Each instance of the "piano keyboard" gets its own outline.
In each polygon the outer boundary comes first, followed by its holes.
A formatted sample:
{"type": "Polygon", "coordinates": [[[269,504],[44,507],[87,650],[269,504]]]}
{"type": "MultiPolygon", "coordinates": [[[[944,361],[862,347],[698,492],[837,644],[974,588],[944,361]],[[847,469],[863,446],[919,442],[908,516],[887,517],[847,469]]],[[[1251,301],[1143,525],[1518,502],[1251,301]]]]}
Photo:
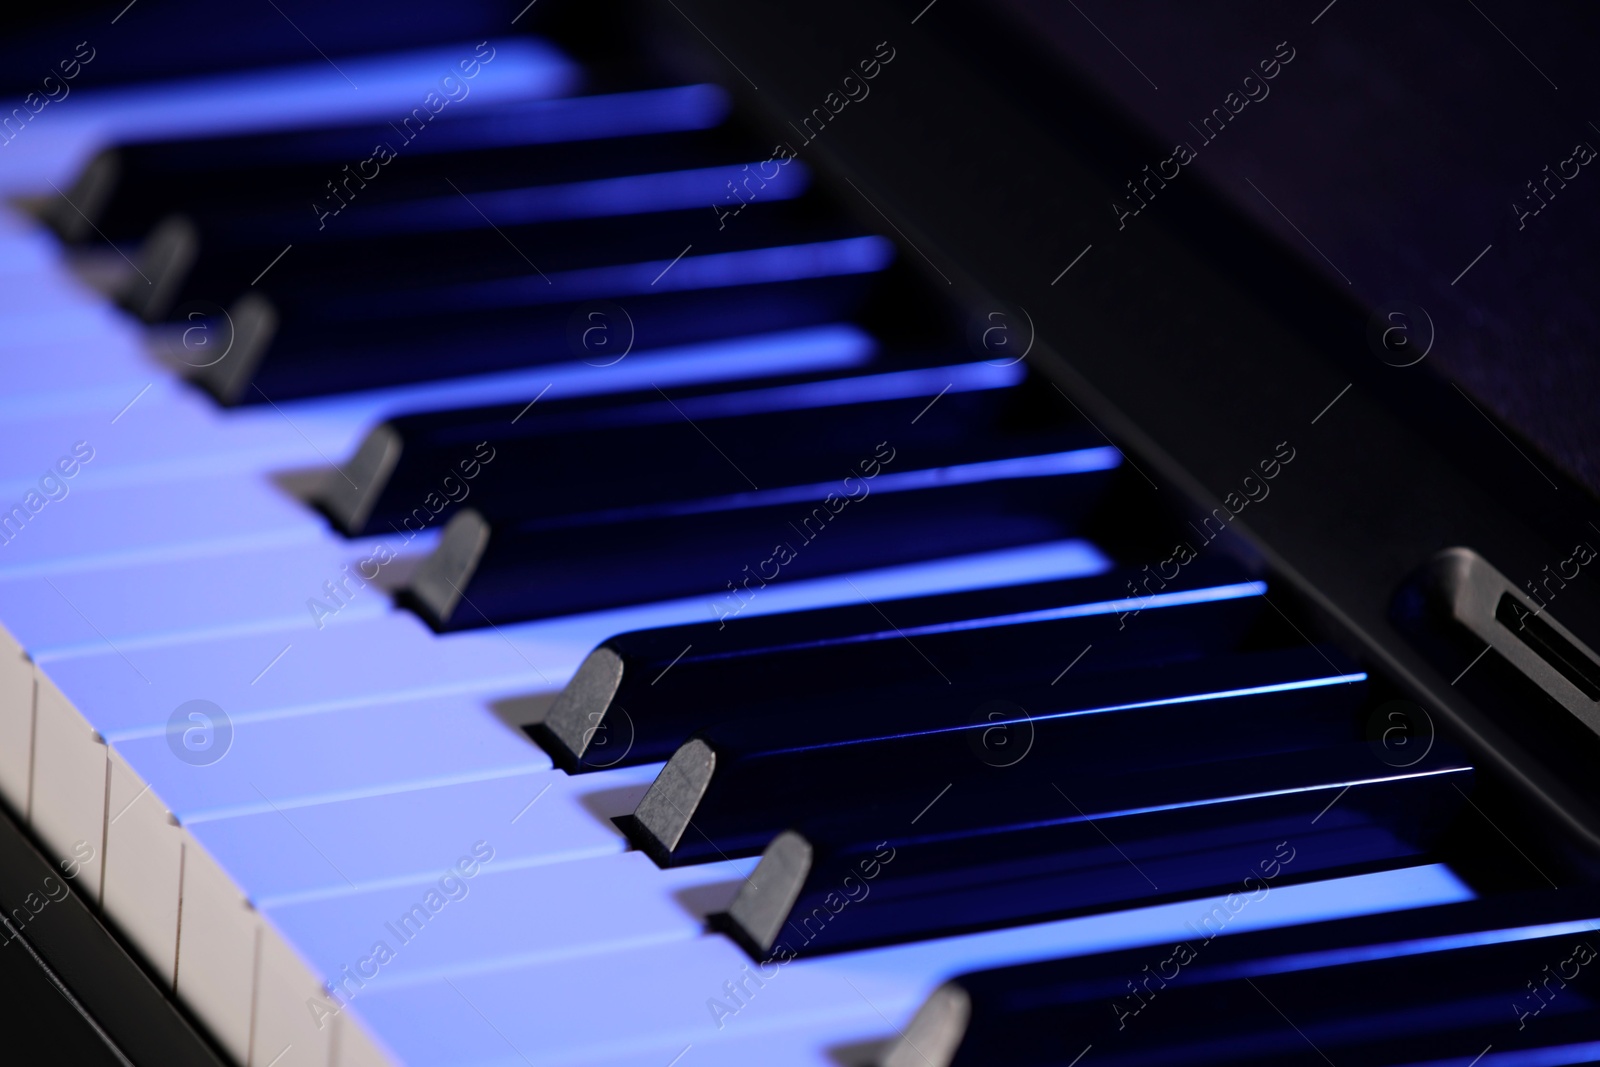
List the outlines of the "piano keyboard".
{"type": "Polygon", "coordinates": [[[7,192],[33,199],[0,217],[0,344],[8,389],[0,402],[0,798],[229,1061],[251,1065],[753,1064],[1576,1063],[1600,1059],[1591,969],[1600,902],[1556,893],[1482,825],[1495,793],[1446,739],[1394,729],[1395,685],[1312,633],[1261,565],[1194,532],[1104,438],[1026,366],[969,346],[961,318],[883,235],[843,209],[815,163],[777,157],[716,86],[617,73],[560,37],[504,40],[88,93],[6,148],[7,192]]]}

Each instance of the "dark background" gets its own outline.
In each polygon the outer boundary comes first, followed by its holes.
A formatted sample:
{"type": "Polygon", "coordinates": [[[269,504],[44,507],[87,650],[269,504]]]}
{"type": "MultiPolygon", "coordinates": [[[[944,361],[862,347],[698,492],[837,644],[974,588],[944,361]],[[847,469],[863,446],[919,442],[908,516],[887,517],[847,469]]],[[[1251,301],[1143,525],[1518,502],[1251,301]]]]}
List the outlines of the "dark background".
{"type": "Polygon", "coordinates": [[[1189,141],[1200,153],[1176,181],[1201,177],[1326,276],[1369,307],[1410,300],[1431,315],[1438,338],[1428,362],[1590,489],[1600,494],[1600,325],[1593,304],[1600,287],[1595,250],[1600,236],[1600,170],[1590,164],[1519,231],[1512,203],[1530,199],[1524,185],[1567,158],[1580,140],[1600,150],[1599,65],[1600,11],[1590,5],[1494,0],[1430,0],[1402,4],[1349,0],[1272,3],[1254,0],[1199,4],[1168,0],[1122,3],[1099,0],[1003,0],[1002,6],[1167,145],[1189,141]],[[1192,129],[1285,40],[1296,52],[1259,103],[1251,103],[1208,145],[1192,129]],[[1451,282],[1491,242],[1493,246],[1454,287],[1451,282]]]}

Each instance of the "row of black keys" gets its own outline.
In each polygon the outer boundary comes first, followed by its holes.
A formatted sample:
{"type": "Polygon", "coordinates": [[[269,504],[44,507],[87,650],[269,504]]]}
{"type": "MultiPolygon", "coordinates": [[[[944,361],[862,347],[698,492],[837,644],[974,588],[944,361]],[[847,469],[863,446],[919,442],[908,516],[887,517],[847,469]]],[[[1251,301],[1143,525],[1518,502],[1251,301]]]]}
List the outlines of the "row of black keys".
{"type": "Polygon", "coordinates": [[[549,403],[518,419],[520,405],[394,419],[375,430],[345,471],[328,479],[321,506],[352,534],[415,530],[456,510],[434,555],[412,577],[404,599],[438,630],[453,630],[696,595],[727,599],[729,612],[773,579],[786,582],[1058,540],[1079,534],[1121,457],[1071,424],[1028,425],[1025,408],[1037,385],[1015,386],[1015,370],[979,364],[876,373],[715,393],[691,389],[549,403]],[[459,506],[440,487],[460,490],[459,506]],[[468,483],[463,464],[480,472],[468,483]]]}
{"type": "Polygon", "coordinates": [[[1219,937],[1232,917],[1263,896],[1260,878],[1208,914],[1200,915],[1182,940],[1131,950],[961,975],[937,989],[881,1060],[883,1067],[1096,1067],[1251,1065],[1294,1067],[1548,1067],[1600,1063],[1600,897],[1590,890],[1512,894],[1465,903],[1219,937]]]}
{"type": "Polygon", "coordinates": [[[233,347],[225,359],[200,367],[202,353],[173,351],[223,403],[263,403],[574,359],[573,317],[595,301],[624,301],[631,331],[651,349],[847,320],[862,308],[893,254],[888,242],[860,230],[808,188],[804,164],[769,162],[772,150],[724,124],[728,103],[714,86],[681,86],[575,99],[476,107],[442,115],[370,180],[351,179],[345,168],[398,136],[389,124],[120,146],[97,157],[51,217],[70,239],[144,240],[139,271],[128,276],[123,302],[150,321],[225,320],[233,347]],[[311,204],[346,205],[331,216],[311,204]]]}
{"type": "Polygon", "coordinates": [[[1365,675],[1331,649],[1306,647],[1272,629],[1257,583],[1225,564],[1201,564],[1160,591],[1129,598],[1127,574],[905,599],[884,606],[863,605],[643,631],[613,637],[590,654],[533,734],[561,766],[574,773],[667,759],[665,767],[622,828],[662,866],[763,856],[720,925],[756,957],[825,953],[1223,890],[1286,839],[1299,853],[1288,881],[1421,863],[1460,814],[1474,769],[1415,722],[1378,717],[1365,675]],[[807,922],[864,888],[863,872],[892,867],[893,876],[869,888],[870,902],[839,912],[815,937],[807,922]]]}
{"type": "Polygon", "coordinates": [[[1473,769],[1415,718],[1399,717],[1338,654],[1274,635],[1258,586],[1228,565],[1204,561],[1157,592],[1128,598],[1128,574],[895,601],[893,624],[867,605],[617,635],[593,651],[534,734],[569,772],[669,759],[633,815],[617,822],[662,866],[762,855],[729,909],[712,920],[752,954],[749,993],[792,958],[1205,896],[1178,942],[959,976],[939,988],[879,1060],[886,1067],[1071,1067],[1088,1057],[1109,1064],[1562,1064],[1600,1061],[1600,1018],[1593,996],[1600,899],[1592,893],[1511,893],[1473,902],[1239,934],[1229,924],[1277,888],[1439,859],[1438,844],[1470,820],[1473,769]],[[1053,677],[1054,665],[1081,647],[1083,653],[1053,677]]]}
{"type": "MultiPolygon", "coordinates": [[[[455,517],[440,547],[401,596],[438,630],[499,624],[683,596],[741,592],[755,571],[794,580],[1054,540],[1076,534],[1119,457],[1070,419],[1065,403],[1002,362],[977,363],[946,335],[936,344],[897,347],[840,321],[866,300],[878,239],[851,229],[815,197],[796,201],[798,162],[722,234],[707,207],[671,211],[636,186],[556,199],[575,218],[499,227],[458,194],[433,189],[445,177],[465,195],[497,190],[508,213],[531,194],[680,174],[731,175],[748,146],[719,125],[727,108],[718,89],[693,86],[453,114],[299,254],[279,267],[236,312],[228,355],[197,372],[215,389],[220,373],[258,399],[321,395],[575,357],[570,348],[541,346],[524,313],[565,332],[576,300],[516,310],[508,335],[492,345],[463,327],[449,297],[458,272],[530,279],[519,242],[571,270],[600,271],[590,295],[623,298],[641,347],[657,349],[686,339],[808,327],[821,364],[797,370],[754,340],[736,379],[585,399],[542,395],[512,404],[397,418],[376,429],[315,500],[346,534],[407,533],[455,517]],[[604,272],[673,247],[699,226],[723,256],[736,244],[773,268],[723,267],[670,297],[632,292],[629,278],[604,272]],[[352,308],[380,290],[407,306],[372,329],[352,308]],[[688,334],[640,311],[656,299],[676,300],[688,334]],[[255,343],[261,312],[272,321],[270,359],[255,343]],[[815,286],[843,284],[849,300],[819,300],[815,286]],[[314,344],[297,349],[283,331],[303,327],[314,344]],[[756,210],[795,211],[794,229],[756,210]],[[275,367],[296,379],[268,381],[275,367]]],[[[177,295],[231,292],[289,239],[307,237],[295,191],[373,133],[353,128],[120,147],[92,162],[74,197],[92,207],[100,232],[125,238],[180,208],[198,248],[186,266],[164,221],[146,243],[152,286],[134,278],[134,292],[151,293],[165,263],[186,278],[177,295]]],[[[879,302],[908,311],[901,291],[879,302]]]]}

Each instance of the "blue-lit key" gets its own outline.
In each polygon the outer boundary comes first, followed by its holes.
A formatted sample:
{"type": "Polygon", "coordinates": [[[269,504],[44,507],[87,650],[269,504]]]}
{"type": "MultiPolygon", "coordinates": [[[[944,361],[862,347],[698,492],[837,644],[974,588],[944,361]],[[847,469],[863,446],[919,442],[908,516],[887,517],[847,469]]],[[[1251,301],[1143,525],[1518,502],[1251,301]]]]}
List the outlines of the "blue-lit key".
{"type": "Polygon", "coordinates": [[[168,557],[116,564],[62,561],[60,568],[0,579],[0,598],[15,612],[6,624],[13,636],[36,656],[90,655],[255,631],[303,629],[309,635],[325,627],[388,614],[393,610],[383,586],[384,569],[411,565],[432,544],[432,535],[417,538],[403,553],[390,550],[381,538],[345,543],[330,537],[251,548],[248,567],[238,566],[239,550],[231,545],[190,544],[168,557]],[[204,582],[195,579],[202,570],[208,577],[204,582]]]}
{"type": "Polygon", "coordinates": [[[448,171],[398,187],[373,183],[384,194],[364,200],[353,189],[307,206],[302,196],[283,206],[180,211],[157,223],[144,243],[140,268],[123,289],[124,305],[153,321],[197,299],[227,300],[248,287],[270,291],[278,305],[315,311],[333,283],[355,296],[422,280],[441,287],[529,272],[558,272],[640,258],[699,239],[727,249],[825,239],[847,229],[834,214],[785,205],[807,189],[807,174],[798,164],[774,175],[736,228],[718,228],[707,209],[762,156],[754,146],[685,146],[665,154],[648,139],[630,139],[606,152],[568,146],[567,157],[594,157],[587,166],[541,167],[535,159],[522,170],[494,160],[433,156],[448,171]],[[266,265],[291,243],[302,251],[273,269],[265,285],[266,265]],[[335,218],[346,210],[362,225],[340,225],[335,218]],[[486,176],[472,168],[493,167],[486,176]]]}
{"type": "Polygon", "coordinates": [[[1293,879],[1420,862],[1449,827],[1471,787],[1473,767],[1440,751],[1410,768],[1393,769],[1360,743],[1143,771],[1121,768],[1110,778],[1070,767],[1010,782],[1001,775],[960,780],[936,803],[908,795],[858,806],[841,804],[776,836],[718,924],[757,960],[843,951],[865,945],[933,936],[1228,888],[1264,858],[1291,869],[1293,879]]]}
{"type": "MultiPolygon", "coordinates": [[[[555,181],[565,180],[561,146],[613,140],[627,145],[635,166],[643,154],[656,154],[670,163],[674,152],[713,150],[729,140],[673,136],[715,129],[727,115],[728,101],[719,87],[701,84],[544,101],[511,101],[492,106],[441,111],[437,122],[403,114],[398,125],[377,121],[321,129],[129,143],[105,150],[89,162],[70,195],[82,214],[64,204],[47,218],[67,240],[137,241],[171,212],[259,211],[263,202],[292,201],[296,215],[316,230],[320,215],[306,206],[321,203],[322,230],[334,217],[333,236],[356,228],[370,234],[384,215],[368,210],[373,202],[435,194],[447,174],[471,195],[485,188],[479,175],[544,171],[555,181]],[[343,212],[359,201],[360,211],[343,212]]],[[[471,98],[473,81],[457,77],[456,95],[471,98]]],[[[482,68],[473,48],[466,48],[461,60],[482,68]]],[[[589,159],[605,155],[590,149],[589,159]]]]}
{"type": "Polygon", "coordinates": [[[963,974],[938,988],[886,1051],[884,1067],[973,1067],[1000,1062],[1035,1067],[1064,1064],[1089,1054],[1105,1064],[1315,1063],[1409,1065],[1477,1062],[1519,1066],[1593,1063],[1600,1054],[1600,994],[1594,974],[1600,906],[1591,890],[1516,895],[1222,938],[1232,920],[1281,890],[1273,877],[1255,872],[1249,885],[1171,943],[1130,951],[963,974]]]}
{"type": "MultiPolygon", "coordinates": [[[[992,785],[1036,788],[1044,783],[1123,774],[1163,775],[1167,770],[1213,760],[1300,751],[1355,741],[1358,709],[1366,695],[1364,673],[1331,668],[1322,649],[1304,648],[1163,663],[1162,647],[1154,646],[1144,664],[1121,670],[1083,670],[1058,683],[1023,686],[1004,678],[959,682],[931,676],[891,687],[859,683],[801,699],[755,699],[735,717],[708,725],[676,751],[628,824],[630,837],[663,866],[754,854],[795,818],[849,813],[864,804],[917,805],[945,789],[957,795],[992,785]]],[[[1204,613],[1193,613],[1193,623],[1204,625],[1204,613]]]]}
{"type": "Polygon", "coordinates": [[[716,621],[615,635],[589,654],[546,718],[530,729],[559,765],[570,771],[666,759],[697,729],[771,707],[774,702],[823,702],[866,677],[877,687],[943,680],[1039,687],[1081,669],[1088,672],[1165,658],[1178,662],[1229,648],[1257,617],[1264,586],[1229,567],[1198,564],[1160,589],[1130,597],[1142,575],[1110,570],[1103,560],[1072,581],[1030,583],[1027,574],[994,569],[989,580],[996,587],[944,596],[917,596],[808,613],[746,617],[744,608],[762,603],[749,579],[715,605],[716,621]]]}
{"type": "MultiPolygon", "coordinates": [[[[512,257],[520,275],[436,285],[418,277],[402,287],[332,295],[312,288],[281,302],[279,295],[251,292],[229,307],[225,317],[203,319],[207,328],[225,333],[233,343],[223,358],[197,369],[193,378],[225,403],[261,403],[594,357],[581,343],[586,304],[601,302],[644,348],[819,325],[849,317],[866,299],[865,280],[890,266],[893,247],[875,235],[845,237],[700,253],[664,242],[634,260],[571,267],[528,270],[528,264],[502,243],[495,255],[512,257]]],[[[219,293],[218,304],[234,296],[219,293]]]]}
{"type": "Polygon", "coordinates": [[[93,460],[80,469],[74,493],[31,510],[21,500],[22,515],[12,512],[4,547],[0,551],[0,577],[47,574],[88,565],[115,565],[180,558],[197,545],[226,546],[236,552],[323,540],[327,531],[316,515],[291,498],[248,479],[217,474],[199,478],[92,488],[93,460]],[[118,530],[116,538],[107,538],[107,530],[118,530]]]}
{"type": "MultiPolygon", "coordinates": [[[[1090,448],[933,468],[882,471],[873,482],[861,481],[852,470],[829,482],[543,519],[523,519],[493,526],[471,508],[459,512],[446,527],[438,547],[410,579],[401,599],[441,632],[597,610],[632,602],[714,594],[744,577],[742,567],[755,566],[786,582],[1057,540],[1078,532],[1090,504],[1119,460],[1114,449],[1090,448]]],[[[893,448],[884,441],[862,460],[882,464],[893,448]]]]}
{"type": "MultiPolygon", "coordinates": [[[[191,273],[215,287],[221,280],[211,272],[296,238],[331,259],[360,256],[351,246],[379,240],[397,251],[425,245],[435,235],[686,210],[698,212],[729,201],[728,215],[743,215],[742,207],[796,200],[810,188],[810,170],[798,162],[771,163],[766,148],[722,129],[562,142],[420,155],[421,165],[406,168],[395,180],[367,182],[348,172],[318,187],[329,165],[264,176],[271,185],[218,203],[177,201],[168,217],[186,219],[199,241],[199,256],[191,273]],[[303,191],[311,187],[321,194],[307,209],[303,191]]],[[[728,226],[712,212],[720,235],[728,226]]],[[[167,222],[158,218],[151,227],[152,234],[167,222]]],[[[368,263],[388,269],[394,264],[368,263]]]]}
{"type": "Polygon", "coordinates": [[[1066,424],[1047,432],[1007,433],[1004,420],[1019,400],[1008,388],[1022,377],[1012,368],[960,363],[739,390],[651,391],[600,398],[505,405],[400,418],[378,427],[341,471],[328,478],[320,503],[346,532],[359,533],[436,521],[466,502],[492,520],[570,515],[747,492],[751,486],[824,484],[840,472],[852,472],[852,492],[885,469],[883,457],[901,455],[931,466],[996,458],[1021,449],[1064,449],[1092,441],[1087,429],[1066,424]],[[943,389],[947,394],[937,419],[909,423],[943,389]],[[892,447],[877,439],[886,433],[896,438],[892,447]]]}

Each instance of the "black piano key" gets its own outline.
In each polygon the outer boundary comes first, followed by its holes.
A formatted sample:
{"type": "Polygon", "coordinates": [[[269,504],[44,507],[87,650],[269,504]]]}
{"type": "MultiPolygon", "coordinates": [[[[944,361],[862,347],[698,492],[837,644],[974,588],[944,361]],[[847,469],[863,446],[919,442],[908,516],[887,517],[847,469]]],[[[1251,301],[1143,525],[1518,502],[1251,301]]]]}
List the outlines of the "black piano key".
{"type": "Polygon", "coordinates": [[[687,344],[752,337],[759,343],[792,331],[848,321],[865,302],[876,263],[862,261],[846,249],[850,261],[840,263],[836,275],[730,287],[681,288],[627,297],[625,306],[608,301],[574,300],[550,306],[519,306],[433,313],[383,324],[360,321],[342,324],[285,321],[269,299],[251,293],[229,307],[227,324],[212,322],[213,336],[233,336],[234,347],[223,359],[190,373],[191,379],[225,405],[276,402],[594,358],[574,336],[574,327],[591,309],[604,309],[616,319],[616,307],[622,306],[640,354],[687,344]]]}
{"type": "Polygon", "coordinates": [[[1001,780],[946,796],[919,814],[927,799],[918,796],[805,820],[774,838],[727,911],[713,921],[758,960],[820,954],[1175,899],[1236,887],[1264,861],[1277,861],[1284,881],[1414,864],[1424,857],[1465,802],[1474,768],[1442,751],[1400,772],[1380,762],[1365,745],[1356,744],[1099,779],[1011,784],[1001,780]]]}
{"type": "Polygon", "coordinates": [[[376,428],[347,467],[329,478],[322,504],[346,533],[357,536],[412,522],[438,521],[450,509],[433,502],[447,476],[458,486],[459,504],[467,500],[491,522],[747,492],[751,482],[765,486],[824,483],[856,466],[863,441],[884,427],[901,424],[894,447],[930,467],[999,458],[1021,451],[1061,451],[1093,443],[1089,431],[1067,424],[1028,433],[1006,432],[1007,416],[1016,408],[1017,369],[981,364],[960,364],[780,384],[754,389],[664,393],[660,390],[567,401],[545,399],[536,408],[520,403],[396,418],[376,428]],[[495,463],[476,474],[468,493],[458,468],[473,456],[495,463]],[[938,419],[910,421],[943,389],[938,419]]]}
{"type": "Polygon", "coordinates": [[[224,356],[195,370],[190,377],[225,404],[271,402],[589,358],[574,336],[573,325],[599,303],[624,308],[639,351],[821,325],[850,318],[865,304],[873,279],[891,263],[892,247],[877,237],[854,237],[831,242],[683,256],[676,264],[670,249],[659,260],[620,264],[556,274],[548,283],[537,274],[433,290],[422,284],[373,296],[376,304],[309,295],[312,304],[280,309],[272,296],[251,291],[228,309],[226,325],[214,324],[233,339],[224,356]]]}
{"type": "Polygon", "coordinates": [[[1020,784],[1001,781],[948,794],[921,814],[931,794],[798,821],[772,840],[729,908],[714,922],[757,959],[833,952],[1145,904],[1232,889],[1273,858],[1283,867],[1278,883],[1419,863],[1462,806],[1475,769],[1441,750],[1403,772],[1385,765],[1361,744],[1096,779],[1020,784]],[[862,899],[842,905],[850,892],[862,899]]]}
{"type": "MultiPolygon", "coordinates": [[[[306,22],[293,7],[294,21],[270,4],[253,7],[214,4],[204,0],[168,0],[123,21],[121,5],[68,3],[34,10],[31,17],[12,22],[0,47],[0,78],[17,97],[39,88],[39,79],[58,65],[69,83],[82,72],[95,87],[213,74],[234,75],[253,67],[318,63],[296,21],[306,22]],[[92,49],[89,43],[104,35],[114,22],[116,47],[92,49]],[[67,67],[64,56],[89,61],[67,67]],[[63,51],[62,42],[84,42],[63,51]]],[[[318,51],[336,58],[404,49],[436,48],[442,43],[475,41],[504,33],[507,19],[503,4],[480,0],[444,5],[401,0],[353,0],[316,13],[314,33],[318,51]]],[[[457,60],[452,57],[441,62],[441,75],[457,60]]],[[[467,42],[461,53],[470,57],[474,46],[467,42]]]]}
{"type": "MultiPolygon", "coordinates": [[[[505,452],[497,437],[519,443],[521,434],[548,435],[616,420],[627,426],[630,412],[641,404],[664,403],[660,391],[562,395],[554,387],[514,403],[396,416],[371,429],[350,457],[333,471],[310,499],[342,533],[355,538],[391,529],[419,530],[445,519],[470,497],[481,510],[485,485],[465,485],[478,479],[484,465],[476,454],[493,447],[496,459],[505,452]],[[538,404],[539,430],[517,430],[517,425],[538,404]]],[[[679,405],[716,394],[735,394],[757,387],[764,389],[839,379],[838,368],[793,373],[752,363],[734,377],[675,385],[670,396],[679,405]]],[[[883,372],[865,352],[849,373],[863,375],[883,372]]],[[[894,364],[908,369],[928,359],[896,358],[894,364]]],[[[606,318],[601,329],[613,329],[606,318]]]]}
{"type": "Polygon", "coordinates": [[[502,227],[689,209],[711,218],[720,234],[731,220],[747,218],[741,207],[798,199],[810,186],[810,173],[802,163],[770,161],[771,150],[723,129],[689,134],[653,135],[484,152],[451,153],[428,157],[435,165],[408,171],[404,182],[347,182],[307,208],[305,196],[287,200],[268,195],[248,201],[178,206],[173,212],[197,220],[214,249],[281,247],[285,240],[316,242],[332,256],[344,245],[381,237],[393,238],[398,248],[407,237],[502,227]]]}
{"type": "Polygon", "coordinates": [[[1357,713],[1365,696],[1364,673],[1332,667],[1324,651],[1313,647],[1071,675],[1056,685],[943,684],[937,677],[895,689],[842,687],[824,700],[786,701],[758,706],[699,732],[673,755],[624,827],[634,843],[664,867],[756,854],[799,813],[845,812],[857,806],[921,796],[947,786],[956,795],[997,782],[1058,782],[1071,793],[1075,779],[1122,773],[1154,774],[1191,763],[1325,747],[1359,740],[1357,713]]]}
{"type": "Polygon", "coordinates": [[[941,674],[966,685],[983,681],[1037,686],[1073,673],[1159,660],[1171,663],[1233,648],[1259,614],[1262,585],[1226,562],[1201,559],[1164,581],[1139,571],[1113,571],[1096,577],[1009,586],[769,616],[739,615],[740,605],[758,585],[743,586],[718,621],[624,633],[608,639],[588,655],[543,720],[528,730],[568,772],[665,760],[697,729],[746,713],[759,714],[779,693],[796,701],[827,698],[867,677],[880,686],[937,680],[941,674]],[[613,737],[627,737],[626,753],[608,742],[613,737]]]}
{"type": "Polygon", "coordinates": [[[496,197],[479,194],[480,203],[463,199],[453,178],[441,176],[421,198],[376,205],[371,226],[313,225],[312,212],[217,220],[182,212],[158,224],[147,243],[142,277],[131,281],[123,303],[152,322],[166,317],[170,309],[203,300],[221,304],[249,286],[267,292],[278,306],[298,318],[339,321],[417,314],[419,295],[437,289],[441,302],[469,300],[475,304],[526,277],[552,289],[548,294],[534,289],[531,301],[552,302],[557,287],[567,294],[594,269],[669,258],[693,243],[723,253],[789,246],[818,246],[862,233],[812,200],[793,201],[804,187],[802,171],[790,170],[741,216],[739,225],[719,230],[710,205],[719,198],[720,184],[739,175],[738,166],[700,166],[688,193],[661,197],[652,182],[685,183],[682,173],[638,172],[648,162],[635,159],[625,171],[603,170],[592,176],[609,178],[596,192],[544,185],[499,190],[505,196],[549,200],[542,211],[496,204],[496,197]],[[178,231],[189,244],[184,260],[167,264],[160,252],[178,231]],[[291,244],[298,254],[277,264],[261,282],[264,266],[291,244]]]}
{"type": "Polygon", "coordinates": [[[1080,1057],[1120,1067],[1142,1064],[1486,1064],[1511,1065],[1593,1063],[1600,1057],[1599,898],[1592,889],[1510,894],[1455,904],[1220,937],[1230,919],[1263,895],[1253,886],[1240,888],[1238,910],[1216,915],[1181,942],[976,972],[956,977],[935,990],[879,1062],[885,1067],[982,1067],[999,1062],[1024,1067],[1066,1067],[1080,1057]]]}
{"type": "Polygon", "coordinates": [[[614,174],[636,169],[641,160],[659,160],[665,168],[707,160],[728,162],[757,148],[719,129],[729,110],[725,93],[717,86],[698,84],[565,99],[502,103],[446,111],[426,124],[363,123],[315,129],[131,143],[108,148],[92,158],[67,194],[82,214],[64,204],[47,218],[65,240],[137,241],[172,212],[240,214],[279,204],[293,204],[315,231],[320,216],[312,204],[334,211],[341,200],[351,206],[336,216],[340,225],[361,217],[358,208],[377,202],[434,195],[446,175],[468,193],[516,184],[511,175],[536,175],[540,181],[565,181],[608,160],[614,174]],[[394,150],[393,160],[368,164],[380,143],[394,150]]]}
{"type": "MultiPolygon", "coordinates": [[[[856,481],[845,471],[834,484],[754,492],[745,497],[679,502],[579,516],[490,524],[471,508],[458,512],[446,527],[437,548],[414,574],[401,599],[440,632],[693,596],[715,598],[745,579],[745,566],[780,581],[813,578],[1064,539],[1078,532],[1091,500],[1102,490],[1116,454],[1094,450],[996,461],[1006,466],[999,477],[986,466],[882,472],[874,482],[856,481]]],[[[863,445],[862,462],[892,458],[893,445],[863,445]]]]}

